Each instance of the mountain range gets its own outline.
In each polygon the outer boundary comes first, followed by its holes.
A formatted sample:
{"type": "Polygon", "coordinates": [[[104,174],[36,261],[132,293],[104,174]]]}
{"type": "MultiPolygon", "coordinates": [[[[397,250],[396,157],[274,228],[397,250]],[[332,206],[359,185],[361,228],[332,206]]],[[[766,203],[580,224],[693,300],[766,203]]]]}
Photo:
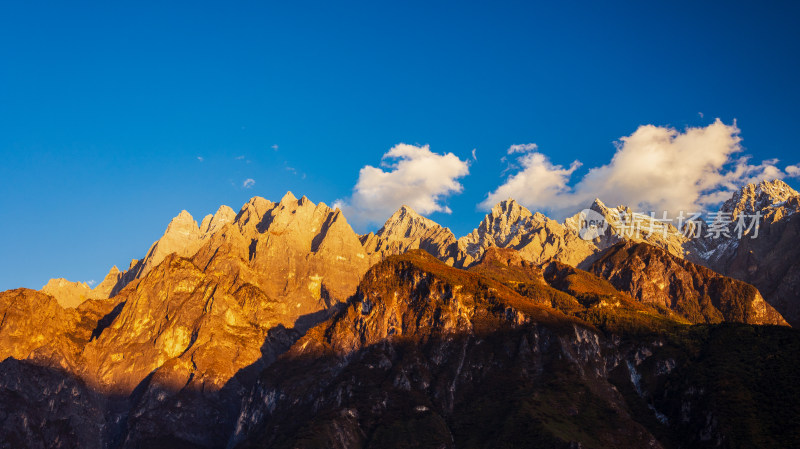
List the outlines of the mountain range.
{"type": "Polygon", "coordinates": [[[758,214],[758,235],[690,238],[687,227],[652,222],[636,235],[621,233],[633,211],[624,206],[610,208],[597,199],[588,209],[609,224],[587,241],[579,231],[585,211],[559,223],[510,199],[497,204],[470,234],[458,238],[449,230],[403,205],[376,233],[357,235],[339,210],[288,193],[277,203],[256,196],[236,211],[224,205],[198,223],[186,210],[179,213],[156,242],[123,272],[114,266],[97,287],[56,278],[39,290],[17,289],[0,293],[0,444],[4,447],[168,448],[327,447],[347,448],[420,447],[791,447],[800,445],[800,390],[793,381],[800,372],[800,305],[800,194],[779,180],[746,185],[719,209],[732,218],[758,214]]]}

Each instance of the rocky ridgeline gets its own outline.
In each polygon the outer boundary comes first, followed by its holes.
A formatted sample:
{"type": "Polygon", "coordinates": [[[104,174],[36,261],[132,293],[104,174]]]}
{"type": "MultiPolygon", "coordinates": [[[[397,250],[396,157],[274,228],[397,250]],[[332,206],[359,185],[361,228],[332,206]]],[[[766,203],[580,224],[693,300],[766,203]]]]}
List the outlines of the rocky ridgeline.
{"type": "MultiPolygon", "coordinates": [[[[73,307],[88,298],[106,298],[117,294],[127,284],[141,278],[168,255],[174,253],[182,257],[192,257],[203,248],[208,256],[225,242],[255,268],[272,269],[283,262],[275,254],[277,245],[291,249],[294,256],[285,255],[290,259],[303,258],[307,252],[323,257],[327,252],[332,258],[324,265],[340,265],[346,260],[350,268],[339,271],[363,274],[370,265],[390,255],[401,254],[411,249],[424,249],[449,265],[465,268],[479,261],[488,247],[514,248],[526,259],[539,264],[555,261],[586,268],[606,250],[622,240],[647,243],[663,249],[671,254],[711,268],[724,274],[735,273],[737,278],[748,281],[738,267],[747,251],[738,251],[740,238],[694,239],[686,237],[671,224],[658,225],[649,231],[646,223],[641,226],[641,232],[625,234],[619,217],[631,216],[634,212],[623,206],[609,208],[598,199],[588,208],[605,218],[609,226],[605,233],[586,241],[578,235],[580,215],[573,216],[560,223],[539,213],[532,213],[512,199],[500,202],[489,212],[477,228],[467,235],[457,239],[450,230],[404,206],[389,218],[379,231],[363,235],[355,234],[339,211],[334,211],[323,203],[316,205],[304,197],[298,201],[290,192],[280,202],[276,203],[255,196],[236,213],[228,206],[221,206],[215,214],[206,216],[199,226],[188,212],[183,211],[171,221],[162,237],[154,243],[141,260],[133,260],[128,270],[121,272],[114,266],[104,280],[92,290],[85,284],[58,279],[51,280],[42,290],[56,297],[64,307],[73,307]],[[327,238],[326,249],[334,241],[341,242],[342,251],[319,251],[322,238],[327,238]],[[236,237],[222,231],[231,228],[239,231],[236,237]],[[257,242],[269,243],[271,250],[260,248],[257,242]]],[[[800,195],[780,180],[746,185],[724,203],[721,210],[735,217],[742,213],[761,213],[760,234],[775,237],[800,209],[800,195]],[[773,225],[779,226],[777,232],[769,232],[773,225]]],[[[291,281],[271,286],[271,293],[279,297],[281,288],[288,294],[300,288],[291,281]]],[[[346,296],[358,281],[357,276],[347,276],[348,286],[339,290],[346,296]]],[[[774,247],[774,242],[747,241],[748,247],[774,247]]],[[[322,279],[319,290],[326,292],[331,287],[322,279]]],[[[287,272],[290,279],[306,279],[302,276],[287,272]]]]}
{"type": "MultiPolygon", "coordinates": [[[[609,208],[597,199],[590,208],[610,221],[612,228],[590,240],[581,239],[572,217],[562,224],[509,200],[497,204],[474,231],[462,238],[404,205],[375,233],[356,235],[339,210],[288,194],[277,203],[255,196],[236,213],[224,205],[198,223],[185,210],[171,221],[162,237],[123,272],[114,267],[97,287],[53,279],[40,291],[18,289],[0,293],[0,404],[0,446],[23,447],[366,447],[391,447],[398,432],[410,439],[423,435],[434,447],[519,445],[519,435],[542,435],[541,446],[675,446],[662,438],[666,428],[680,437],[678,446],[730,440],[734,428],[761,425],[726,413],[725,390],[713,398],[691,392],[717,390],[706,378],[692,380],[680,367],[705,366],[694,351],[734,336],[686,331],[691,323],[797,324],[800,306],[798,194],[778,180],[745,187],[722,207],[731,214],[760,212],[760,238],[738,240],[700,241],[658,232],[620,239],[613,218],[629,208],[609,208]]],[[[747,363],[784,373],[793,352],[747,363]]],[[[775,330],[751,342],[754,348],[778,338],[792,349],[796,336],[775,330]]],[[[763,416],[782,421],[768,409],[763,416]]]]}

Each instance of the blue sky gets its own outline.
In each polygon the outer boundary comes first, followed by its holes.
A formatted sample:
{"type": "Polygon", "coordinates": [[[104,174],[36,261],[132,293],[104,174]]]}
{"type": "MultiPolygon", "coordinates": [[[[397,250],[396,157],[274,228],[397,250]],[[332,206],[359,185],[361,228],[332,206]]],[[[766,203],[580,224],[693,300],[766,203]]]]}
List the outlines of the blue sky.
{"type": "MultiPolygon", "coordinates": [[[[743,151],[754,165],[778,157],[777,168],[799,163],[795,128],[800,118],[800,36],[798,3],[790,2],[758,5],[754,2],[568,2],[555,3],[385,2],[225,2],[5,2],[0,3],[0,233],[4,238],[0,267],[0,289],[41,286],[51,277],[100,281],[113,263],[124,269],[131,258],[141,257],[175,214],[185,208],[199,220],[223,203],[237,209],[254,194],[276,201],[288,190],[317,202],[357,202],[353,190],[363,166],[381,167],[382,156],[397,144],[428,145],[432,154],[452,154],[468,164],[469,174],[457,178],[463,189],[437,199],[452,212],[431,212],[429,216],[462,236],[476,226],[485,212],[479,205],[515,172],[506,150],[512,145],[534,143],[551,168],[581,162],[568,179],[572,187],[592,168],[608,164],[617,149],[613,143],[649,124],[683,131],[688,127],[708,127],[718,118],[731,127],[735,118],[743,151]]],[[[797,178],[785,178],[797,188],[797,178]]]]}

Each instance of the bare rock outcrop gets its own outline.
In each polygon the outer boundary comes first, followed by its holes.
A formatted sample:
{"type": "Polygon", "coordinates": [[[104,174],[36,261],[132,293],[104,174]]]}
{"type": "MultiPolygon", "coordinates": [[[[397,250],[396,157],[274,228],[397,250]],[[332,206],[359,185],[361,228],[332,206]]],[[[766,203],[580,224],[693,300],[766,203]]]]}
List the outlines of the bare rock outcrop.
{"type": "Polygon", "coordinates": [[[646,243],[622,242],[612,247],[599,259],[592,264],[590,271],[610,282],[618,289],[629,293],[640,301],[647,303],[653,303],[674,311],[694,323],[702,322],[715,323],[724,321],[754,324],[788,324],[780,314],[767,303],[756,288],[744,282],[721,275],[709,269],[668,253],[662,249],[646,243]]]}
{"type": "Polygon", "coordinates": [[[73,282],[63,278],[49,279],[47,284],[42,287],[41,292],[55,297],[59,304],[65,308],[75,308],[88,299],[94,297],[92,289],[89,285],[83,282],[73,282]]]}
{"type": "Polygon", "coordinates": [[[749,283],[757,287],[767,301],[779,311],[792,326],[800,326],[800,256],[800,194],[781,180],[747,184],[722,205],[720,211],[729,214],[732,221],[729,237],[705,238],[698,241],[699,251],[693,256],[687,255],[688,259],[708,267],[720,273],[749,283]],[[747,225],[758,216],[758,229],[751,229],[740,238],[735,230],[735,224],[742,213],[747,215],[745,221],[747,225]]]}
{"type": "Polygon", "coordinates": [[[102,281],[93,289],[93,293],[96,298],[109,298],[112,292],[124,274],[114,264],[102,281]]]}
{"type": "Polygon", "coordinates": [[[590,241],[581,239],[577,232],[554,220],[548,218],[540,213],[532,213],[512,199],[498,203],[475,230],[458,240],[459,253],[457,265],[466,267],[480,260],[488,247],[510,248],[518,251],[522,257],[535,263],[543,263],[554,260],[576,266],[596,253],[599,249],[590,241]]]}
{"type": "Polygon", "coordinates": [[[360,240],[368,253],[379,260],[392,255],[402,254],[413,249],[423,249],[449,265],[453,265],[457,257],[458,246],[456,238],[450,230],[418,214],[408,206],[403,206],[392,215],[378,232],[361,236],[360,240]]]}

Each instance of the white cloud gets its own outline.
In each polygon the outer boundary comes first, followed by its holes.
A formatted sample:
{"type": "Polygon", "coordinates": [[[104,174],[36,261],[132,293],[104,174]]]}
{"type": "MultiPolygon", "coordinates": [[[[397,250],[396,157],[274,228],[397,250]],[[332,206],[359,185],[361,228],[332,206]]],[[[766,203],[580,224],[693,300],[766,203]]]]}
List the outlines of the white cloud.
{"type": "Polygon", "coordinates": [[[477,161],[476,153],[476,149],[473,149],[471,153],[472,157],[473,160],[477,161]]]}
{"type": "Polygon", "coordinates": [[[535,151],[538,149],[538,145],[534,143],[529,143],[527,144],[515,144],[510,146],[507,151],[509,155],[517,153],[526,153],[535,151]]]}
{"type": "Polygon", "coordinates": [[[506,199],[512,198],[532,209],[543,208],[548,208],[560,197],[567,193],[569,189],[567,184],[571,175],[581,164],[577,161],[573,162],[568,169],[558,165],[553,165],[544,154],[534,152],[525,154],[519,157],[517,161],[521,168],[519,172],[508,177],[505,183],[489,195],[480,205],[484,208],[489,209],[495,204],[506,199]]]}
{"type": "Polygon", "coordinates": [[[800,177],[800,166],[796,165],[790,165],[785,168],[785,171],[789,177],[800,177]]]}
{"type": "Polygon", "coordinates": [[[86,284],[91,287],[95,287],[93,286],[97,283],[96,282],[95,280],[88,280],[90,281],[86,281],[86,284]]]}
{"type": "Polygon", "coordinates": [[[204,158],[201,156],[197,156],[197,160],[200,162],[204,162],[204,158]]]}
{"type": "Polygon", "coordinates": [[[750,165],[747,157],[733,157],[742,151],[738,129],[735,124],[727,126],[718,119],[706,127],[689,128],[682,132],[671,128],[649,125],[641,126],[630,136],[622,137],[616,144],[617,150],[609,164],[593,168],[572,187],[568,184],[572,174],[580,164],[576,161],[568,169],[553,164],[542,153],[529,153],[518,156],[519,171],[509,176],[505,183],[489,194],[480,205],[486,209],[509,196],[530,208],[544,210],[561,219],[589,203],[596,197],[610,205],[627,205],[641,211],[659,211],[698,210],[716,203],[730,195],[731,191],[748,182],[785,177],[785,173],[775,166],[778,160],[768,160],[756,165],[750,165]]]}
{"type": "Polygon", "coordinates": [[[244,155],[241,155],[234,158],[237,160],[243,160],[245,156],[244,155]]]}
{"type": "Polygon", "coordinates": [[[255,180],[251,178],[245,179],[242,185],[243,188],[248,189],[253,187],[255,183],[255,180]]]}
{"type": "Polygon", "coordinates": [[[270,147],[275,151],[277,151],[279,148],[280,147],[276,144],[274,144],[270,147]]]}
{"type": "Polygon", "coordinates": [[[450,213],[450,209],[442,203],[443,199],[452,194],[461,192],[463,186],[455,180],[469,174],[469,163],[465,160],[461,160],[452,153],[442,154],[431,152],[428,145],[422,146],[407,145],[402,143],[395,146],[382,156],[382,164],[388,171],[372,166],[365,166],[360,171],[357,183],[350,198],[336,201],[333,206],[342,209],[350,222],[357,225],[381,223],[403,205],[407,205],[421,214],[436,212],[450,213]]]}

